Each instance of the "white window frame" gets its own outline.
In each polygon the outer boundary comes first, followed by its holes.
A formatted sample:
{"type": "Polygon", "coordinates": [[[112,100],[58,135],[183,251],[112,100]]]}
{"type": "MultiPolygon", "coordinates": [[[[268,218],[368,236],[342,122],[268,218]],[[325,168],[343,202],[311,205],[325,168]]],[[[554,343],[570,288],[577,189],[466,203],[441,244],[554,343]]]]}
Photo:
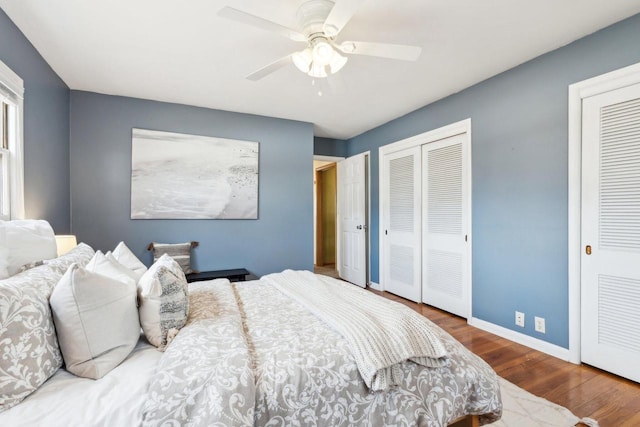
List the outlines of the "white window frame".
{"type": "Polygon", "coordinates": [[[21,78],[1,61],[0,62],[0,97],[14,107],[14,113],[10,115],[9,138],[9,146],[8,153],[4,150],[2,158],[4,168],[8,169],[7,175],[9,183],[8,190],[0,189],[5,192],[4,196],[8,196],[10,209],[6,212],[0,211],[0,219],[6,220],[11,219],[23,219],[25,215],[24,208],[24,94],[24,84],[21,78]],[[7,89],[10,93],[10,99],[1,93],[7,89]]]}

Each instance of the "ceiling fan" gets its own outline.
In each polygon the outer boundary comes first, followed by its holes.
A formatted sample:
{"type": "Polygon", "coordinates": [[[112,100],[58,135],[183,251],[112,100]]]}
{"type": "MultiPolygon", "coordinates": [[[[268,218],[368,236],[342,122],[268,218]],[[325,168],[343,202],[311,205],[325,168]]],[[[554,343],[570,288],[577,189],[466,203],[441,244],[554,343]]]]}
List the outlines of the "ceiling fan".
{"type": "Polygon", "coordinates": [[[306,48],[288,55],[250,74],[247,79],[256,81],[293,62],[299,70],[315,78],[323,78],[340,70],[346,63],[348,58],[340,54],[373,56],[410,61],[418,60],[422,48],[415,46],[355,41],[345,41],[338,43],[336,39],[340,32],[365,0],[338,0],[334,2],[329,0],[308,0],[301,4],[297,11],[297,15],[300,31],[283,26],[274,22],[228,6],[218,11],[219,16],[269,31],[275,32],[294,41],[306,43],[306,48]]]}

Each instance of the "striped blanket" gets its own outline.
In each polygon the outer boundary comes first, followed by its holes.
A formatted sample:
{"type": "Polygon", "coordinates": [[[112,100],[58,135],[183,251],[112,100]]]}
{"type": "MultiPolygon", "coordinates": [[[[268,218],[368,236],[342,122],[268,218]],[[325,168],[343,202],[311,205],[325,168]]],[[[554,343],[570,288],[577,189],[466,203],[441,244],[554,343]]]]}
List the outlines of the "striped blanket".
{"type": "Polygon", "coordinates": [[[409,360],[428,367],[437,367],[444,366],[446,362],[446,350],[434,330],[433,324],[425,318],[402,304],[387,300],[342,281],[325,276],[317,275],[307,271],[297,271],[287,270],[283,272],[265,276],[261,278],[301,304],[339,333],[348,341],[360,373],[366,385],[373,391],[385,390],[402,382],[402,370],[399,363],[409,360]]]}

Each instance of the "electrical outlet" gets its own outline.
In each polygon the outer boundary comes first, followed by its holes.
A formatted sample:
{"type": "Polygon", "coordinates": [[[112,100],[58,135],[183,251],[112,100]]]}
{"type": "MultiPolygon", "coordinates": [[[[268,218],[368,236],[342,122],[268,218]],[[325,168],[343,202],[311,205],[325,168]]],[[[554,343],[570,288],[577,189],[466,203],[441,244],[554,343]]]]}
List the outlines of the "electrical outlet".
{"type": "Polygon", "coordinates": [[[544,318],[538,317],[537,316],[534,318],[535,322],[535,331],[542,333],[546,333],[545,320],[544,318]]]}
{"type": "Polygon", "coordinates": [[[515,323],[517,326],[524,327],[525,325],[525,314],[521,312],[515,311],[515,323]]]}

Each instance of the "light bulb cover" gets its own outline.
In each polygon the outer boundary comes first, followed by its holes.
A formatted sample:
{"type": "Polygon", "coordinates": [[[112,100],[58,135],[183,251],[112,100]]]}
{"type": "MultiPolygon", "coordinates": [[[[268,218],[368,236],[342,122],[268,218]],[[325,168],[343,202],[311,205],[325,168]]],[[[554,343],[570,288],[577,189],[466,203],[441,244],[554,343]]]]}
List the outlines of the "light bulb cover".
{"type": "Polygon", "coordinates": [[[298,69],[304,73],[309,73],[313,59],[312,60],[312,56],[311,49],[307,48],[302,51],[296,52],[292,55],[292,60],[294,64],[298,69]]]}
{"type": "Polygon", "coordinates": [[[313,62],[311,66],[310,70],[308,73],[309,76],[316,78],[326,78],[327,76],[326,70],[324,65],[321,65],[315,62],[313,62]]]}
{"type": "Polygon", "coordinates": [[[341,55],[334,50],[329,64],[331,73],[333,74],[337,72],[344,67],[344,66],[347,62],[348,58],[341,55]]]}
{"type": "Polygon", "coordinates": [[[320,40],[314,44],[312,54],[313,62],[323,66],[328,65],[335,51],[331,45],[325,40],[320,40]]]}

